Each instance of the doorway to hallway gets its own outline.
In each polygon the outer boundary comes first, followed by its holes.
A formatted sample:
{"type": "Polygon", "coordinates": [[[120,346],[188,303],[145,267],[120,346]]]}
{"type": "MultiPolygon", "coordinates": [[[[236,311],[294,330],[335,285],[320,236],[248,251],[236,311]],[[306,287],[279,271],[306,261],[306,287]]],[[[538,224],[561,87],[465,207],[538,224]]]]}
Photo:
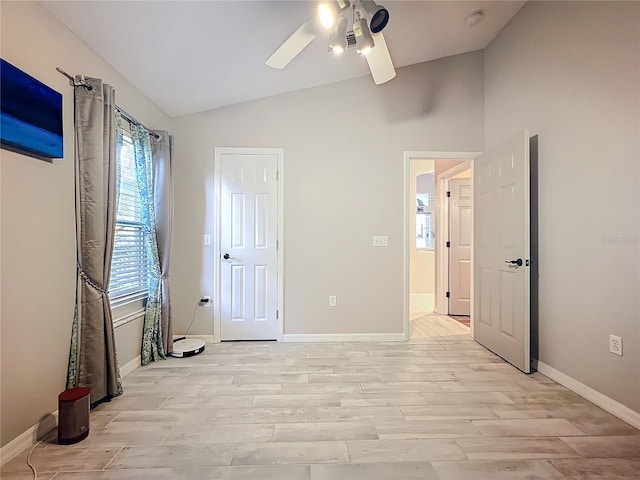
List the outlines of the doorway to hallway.
{"type": "Polygon", "coordinates": [[[470,160],[475,153],[405,152],[405,269],[406,277],[405,300],[406,304],[405,333],[406,338],[426,338],[430,337],[469,334],[470,304],[470,242],[471,234],[470,199],[471,179],[470,160]],[[452,190],[456,192],[455,203],[450,195],[452,190]],[[448,315],[457,314],[460,323],[448,315]]]}

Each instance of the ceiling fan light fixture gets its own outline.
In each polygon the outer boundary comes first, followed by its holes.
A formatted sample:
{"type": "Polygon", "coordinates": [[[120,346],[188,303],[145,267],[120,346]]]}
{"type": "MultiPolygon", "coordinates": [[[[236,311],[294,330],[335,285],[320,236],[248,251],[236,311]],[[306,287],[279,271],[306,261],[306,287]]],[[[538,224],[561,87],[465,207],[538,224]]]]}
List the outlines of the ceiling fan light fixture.
{"type": "Polygon", "coordinates": [[[318,4],[318,17],[322,26],[328,29],[333,27],[338,16],[341,13],[351,5],[348,0],[333,0],[318,4]]]}
{"type": "Polygon", "coordinates": [[[389,13],[386,8],[377,4],[372,0],[362,0],[362,7],[367,15],[370,19],[370,31],[373,33],[379,33],[385,28],[389,20],[389,13]]]}
{"type": "Polygon", "coordinates": [[[375,45],[374,41],[366,21],[364,18],[358,18],[353,25],[353,31],[355,36],[356,42],[357,51],[363,55],[367,55],[375,45]]]}
{"type": "Polygon", "coordinates": [[[334,25],[335,19],[335,13],[333,9],[332,5],[325,3],[321,3],[318,7],[318,17],[322,26],[326,28],[330,28],[334,25]]]}
{"type": "Polygon", "coordinates": [[[343,16],[341,16],[335,26],[335,30],[331,35],[329,39],[329,50],[338,55],[344,52],[347,47],[347,19],[343,16]]]}

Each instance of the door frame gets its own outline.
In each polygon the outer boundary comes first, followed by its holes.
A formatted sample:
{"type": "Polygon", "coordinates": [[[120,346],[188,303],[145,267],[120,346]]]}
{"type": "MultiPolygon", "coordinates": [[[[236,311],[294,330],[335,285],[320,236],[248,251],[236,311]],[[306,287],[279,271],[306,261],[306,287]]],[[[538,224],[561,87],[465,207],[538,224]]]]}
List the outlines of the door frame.
{"type": "Polygon", "coordinates": [[[277,236],[277,309],[278,313],[276,321],[277,330],[276,341],[282,341],[283,337],[284,315],[284,189],[284,148],[253,148],[215,147],[213,181],[213,229],[214,283],[213,288],[214,296],[214,314],[213,335],[215,344],[221,342],[221,262],[220,236],[221,232],[221,197],[222,193],[221,176],[221,156],[227,154],[248,155],[276,155],[278,176],[277,187],[277,236]]]}
{"type": "MultiPolygon", "coordinates": [[[[471,167],[473,176],[473,158],[480,154],[480,152],[449,152],[427,151],[404,151],[403,176],[404,181],[403,190],[403,337],[405,341],[410,339],[409,305],[410,299],[410,261],[409,257],[411,237],[410,233],[409,214],[415,207],[415,199],[410,198],[410,164],[412,160],[463,160],[468,161],[463,170],[471,167]]],[[[438,218],[436,222],[436,233],[437,249],[443,251],[440,243],[443,239],[441,233],[443,216],[440,210],[443,202],[439,201],[438,212],[438,218]]],[[[439,300],[439,295],[446,296],[446,289],[442,291],[440,284],[440,278],[436,278],[436,305],[439,300]]],[[[471,288],[473,293],[473,256],[471,262],[471,288]]],[[[436,181],[441,176],[458,167],[457,166],[439,175],[436,181]]],[[[442,261],[443,255],[439,255],[438,264],[442,261]]],[[[471,307],[473,310],[473,294],[471,300],[471,307]]],[[[472,219],[473,217],[473,204],[472,206],[472,219]]],[[[473,328],[470,333],[473,335],[473,328]]],[[[445,240],[443,245],[447,245],[445,240]]]]}
{"type": "MultiPolygon", "coordinates": [[[[457,165],[439,174],[436,179],[437,188],[438,220],[436,227],[442,229],[435,231],[449,232],[450,225],[449,210],[449,202],[446,193],[450,187],[450,179],[460,173],[471,168],[471,181],[473,178],[473,161],[467,161],[463,164],[457,165]]],[[[440,252],[447,252],[447,255],[439,255],[438,262],[438,270],[439,274],[436,279],[436,313],[443,315],[449,315],[449,309],[444,306],[449,304],[445,293],[449,290],[450,266],[450,260],[446,244],[449,238],[442,235],[437,236],[437,247],[440,252]]],[[[473,196],[471,202],[471,221],[473,226],[473,196]]],[[[471,257],[471,263],[473,266],[473,257],[471,257]]],[[[473,193],[473,181],[472,182],[472,195],[473,193]]],[[[473,253],[473,245],[470,252],[473,253]]]]}

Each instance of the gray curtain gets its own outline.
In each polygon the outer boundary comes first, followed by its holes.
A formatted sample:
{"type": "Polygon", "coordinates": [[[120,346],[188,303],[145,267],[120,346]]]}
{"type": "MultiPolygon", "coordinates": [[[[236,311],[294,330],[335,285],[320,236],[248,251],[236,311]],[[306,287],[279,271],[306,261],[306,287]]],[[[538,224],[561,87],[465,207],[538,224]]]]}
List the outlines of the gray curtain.
{"type": "Polygon", "coordinates": [[[109,284],[116,218],[116,193],[115,90],[98,79],[84,78],[92,87],[75,86],[75,187],[76,209],[77,259],[76,298],[75,313],[73,323],[67,383],[67,388],[82,386],[91,388],[91,404],[123,393],[116,352],[112,315],[107,290],[109,284]]]}
{"type": "Polygon", "coordinates": [[[170,252],[171,247],[173,216],[172,160],[172,137],[165,131],[151,131],[152,162],[153,168],[153,195],[155,204],[156,226],[156,236],[161,274],[161,321],[162,337],[165,354],[173,352],[173,336],[171,312],[169,277],[170,252]]]}

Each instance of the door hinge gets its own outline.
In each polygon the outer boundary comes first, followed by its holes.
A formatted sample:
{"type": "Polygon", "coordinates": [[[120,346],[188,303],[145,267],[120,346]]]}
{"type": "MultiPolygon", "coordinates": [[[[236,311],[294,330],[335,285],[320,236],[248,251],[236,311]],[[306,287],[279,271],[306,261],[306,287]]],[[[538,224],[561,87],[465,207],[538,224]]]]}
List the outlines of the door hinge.
{"type": "Polygon", "coordinates": [[[276,181],[279,181],[279,171],[276,171],[276,181]]]}
{"type": "Polygon", "coordinates": [[[449,241],[446,242],[446,247],[449,248],[451,247],[451,242],[449,241]]]}
{"type": "Polygon", "coordinates": [[[450,298],[450,292],[446,292],[446,298],[450,298]]]}
{"type": "Polygon", "coordinates": [[[451,197],[451,191],[447,191],[446,194],[447,197],[451,197]]]}
{"type": "Polygon", "coordinates": [[[276,250],[280,249],[279,248],[279,240],[276,240],[276,250]]]}
{"type": "Polygon", "coordinates": [[[279,310],[276,310],[276,319],[279,319],[279,310]]]}

